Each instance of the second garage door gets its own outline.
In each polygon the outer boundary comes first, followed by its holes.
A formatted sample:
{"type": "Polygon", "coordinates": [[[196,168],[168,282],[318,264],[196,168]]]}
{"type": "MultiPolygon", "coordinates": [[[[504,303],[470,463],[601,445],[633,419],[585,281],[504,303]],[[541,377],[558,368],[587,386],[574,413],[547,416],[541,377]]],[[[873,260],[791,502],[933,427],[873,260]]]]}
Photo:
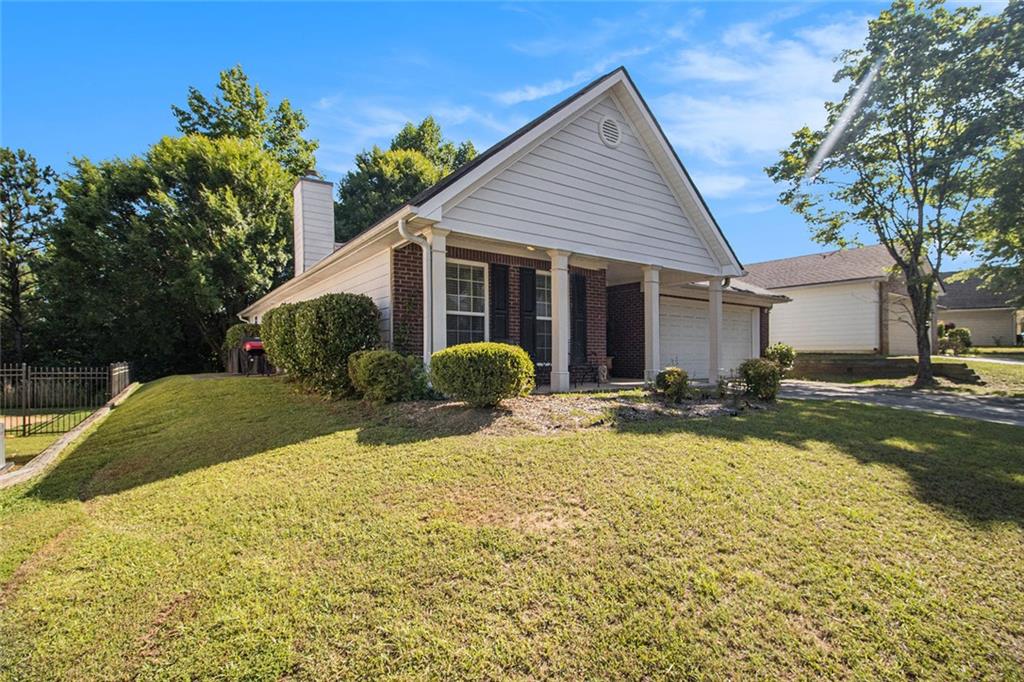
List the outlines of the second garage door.
{"type": "MultiPolygon", "coordinates": [[[[680,366],[693,378],[708,378],[708,303],[662,296],[660,302],[660,328],[661,366],[680,366]]],[[[734,370],[742,361],[754,356],[759,344],[755,334],[759,327],[755,323],[757,309],[751,307],[723,304],[722,366],[726,374],[734,370]]]]}

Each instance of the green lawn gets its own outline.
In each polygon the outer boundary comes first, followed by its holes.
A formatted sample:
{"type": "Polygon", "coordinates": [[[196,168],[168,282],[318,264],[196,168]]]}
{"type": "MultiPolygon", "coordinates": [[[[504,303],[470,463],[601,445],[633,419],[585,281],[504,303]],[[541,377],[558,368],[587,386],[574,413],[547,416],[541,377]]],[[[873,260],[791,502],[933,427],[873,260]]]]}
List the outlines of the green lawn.
{"type": "MultiPolygon", "coordinates": [[[[966,363],[978,376],[983,383],[977,384],[957,382],[943,377],[937,377],[936,389],[981,395],[990,395],[1014,397],[1024,397],[1024,363],[1014,365],[977,361],[973,361],[968,357],[943,357],[933,356],[933,363],[966,363]]],[[[854,384],[868,386],[903,388],[910,387],[914,382],[914,376],[899,378],[873,379],[853,378],[848,375],[835,376],[821,375],[814,380],[854,384]]]]}
{"type": "Polygon", "coordinates": [[[288,385],[272,379],[200,379],[177,377],[145,385],[42,480],[0,493],[0,675],[7,679],[244,678],[248,679],[371,678],[725,678],[922,677],[948,679],[1022,678],[1024,652],[1024,430],[849,404],[810,402],[709,420],[663,419],[548,436],[476,434],[488,414],[453,421],[448,433],[402,425],[400,407],[368,420],[368,408],[296,395],[288,385]]]}
{"type": "Polygon", "coordinates": [[[8,434],[5,439],[5,452],[7,461],[20,465],[24,465],[45,449],[63,434],[42,434],[26,436],[17,436],[8,434]]]}

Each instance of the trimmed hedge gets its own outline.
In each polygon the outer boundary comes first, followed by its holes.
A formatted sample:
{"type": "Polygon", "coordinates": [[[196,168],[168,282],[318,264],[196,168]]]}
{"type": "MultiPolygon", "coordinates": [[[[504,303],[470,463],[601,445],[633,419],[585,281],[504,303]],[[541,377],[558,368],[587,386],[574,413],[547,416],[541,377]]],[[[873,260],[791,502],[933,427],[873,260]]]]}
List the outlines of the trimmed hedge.
{"type": "Polygon", "coordinates": [[[379,311],[369,296],[346,293],[332,293],[297,304],[294,321],[295,359],[298,375],[309,388],[331,396],[339,396],[353,393],[348,371],[348,358],[354,352],[373,348],[380,344],[379,311]]]}
{"type": "Polygon", "coordinates": [[[263,314],[262,323],[262,338],[269,363],[279,370],[284,371],[296,377],[301,378],[295,351],[295,315],[298,304],[289,304],[285,303],[263,314]]]}
{"type": "Polygon", "coordinates": [[[259,324],[251,323],[238,323],[231,326],[226,330],[224,340],[222,344],[222,359],[226,364],[228,355],[239,346],[243,338],[252,337],[260,338],[261,328],[259,324]]]}
{"type": "Polygon", "coordinates": [[[431,360],[431,377],[435,388],[449,397],[463,401],[475,407],[493,407],[505,399],[529,394],[535,386],[535,372],[533,363],[528,354],[520,347],[508,344],[491,342],[480,342],[457,345],[434,353],[431,360]]]}
{"type": "Polygon", "coordinates": [[[963,327],[954,327],[947,330],[944,336],[939,342],[939,348],[940,352],[950,351],[955,355],[961,355],[972,346],[971,332],[969,328],[963,327]]]}
{"type": "Polygon", "coordinates": [[[747,393],[765,401],[773,401],[778,394],[783,374],[781,366],[774,361],[763,358],[753,358],[745,361],[739,366],[738,371],[746,386],[747,393]]]}
{"type": "Polygon", "coordinates": [[[657,373],[655,381],[655,387],[657,391],[673,402],[678,403],[690,395],[688,375],[686,371],[678,367],[668,367],[657,373]]]}
{"type": "Polygon", "coordinates": [[[424,397],[426,390],[426,382],[421,359],[411,356],[404,356],[392,350],[379,349],[354,352],[348,358],[348,372],[354,390],[366,400],[372,402],[392,402],[408,400],[424,397]]]}

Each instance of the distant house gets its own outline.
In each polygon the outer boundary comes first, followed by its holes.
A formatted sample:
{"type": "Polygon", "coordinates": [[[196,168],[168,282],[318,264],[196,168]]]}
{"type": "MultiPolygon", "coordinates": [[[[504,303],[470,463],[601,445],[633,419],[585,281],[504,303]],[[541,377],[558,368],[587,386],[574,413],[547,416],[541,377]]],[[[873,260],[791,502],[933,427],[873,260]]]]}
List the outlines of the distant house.
{"type": "Polygon", "coordinates": [[[949,281],[956,272],[947,272],[942,275],[946,294],[939,299],[938,318],[942,323],[952,323],[959,327],[965,327],[971,330],[973,343],[980,346],[993,345],[1014,345],[1018,334],[1024,331],[1024,310],[1011,304],[1014,297],[1012,293],[984,288],[981,278],[973,277],[958,281],[949,281]]]}
{"type": "Polygon", "coordinates": [[[802,352],[869,353],[885,355],[917,354],[916,338],[909,298],[894,260],[883,245],[874,245],[749,264],[743,280],[776,294],[790,298],[792,302],[773,310],[769,337],[771,343],[786,342],[802,352]]]}
{"type": "Polygon", "coordinates": [[[769,310],[786,298],[738,281],[745,271],[625,68],[620,68],[592,82],[341,246],[334,243],[331,183],[304,177],[295,187],[295,277],[248,307],[242,316],[255,321],[275,306],[333,292],[363,293],[372,297],[382,312],[381,341],[397,350],[429,359],[432,352],[463,342],[493,340],[517,343],[529,352],[537,367],[538,381],[563,391],[576,381],[593,381],[609,356],[614,377],[651,378],[667,364],[683,366],[693,378],[714,381],[746,359],[760,354],[767,342],[769,310]]]}

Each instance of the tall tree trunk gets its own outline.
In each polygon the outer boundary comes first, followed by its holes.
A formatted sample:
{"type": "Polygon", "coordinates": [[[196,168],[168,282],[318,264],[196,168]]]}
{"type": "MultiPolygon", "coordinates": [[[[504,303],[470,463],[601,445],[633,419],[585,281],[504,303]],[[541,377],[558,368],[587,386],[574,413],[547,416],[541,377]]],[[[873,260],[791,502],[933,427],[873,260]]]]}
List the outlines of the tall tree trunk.
{"type": "Polygon", "coordinates": [[[928,387],[934,385],[935,381],[931,359],[931,343],[930,332],[932,293],[932,284],[919,272],[905,273],[907,289],[912,304],[918,359],[918,364],[914,387],[919,388],[928,387]]]}

